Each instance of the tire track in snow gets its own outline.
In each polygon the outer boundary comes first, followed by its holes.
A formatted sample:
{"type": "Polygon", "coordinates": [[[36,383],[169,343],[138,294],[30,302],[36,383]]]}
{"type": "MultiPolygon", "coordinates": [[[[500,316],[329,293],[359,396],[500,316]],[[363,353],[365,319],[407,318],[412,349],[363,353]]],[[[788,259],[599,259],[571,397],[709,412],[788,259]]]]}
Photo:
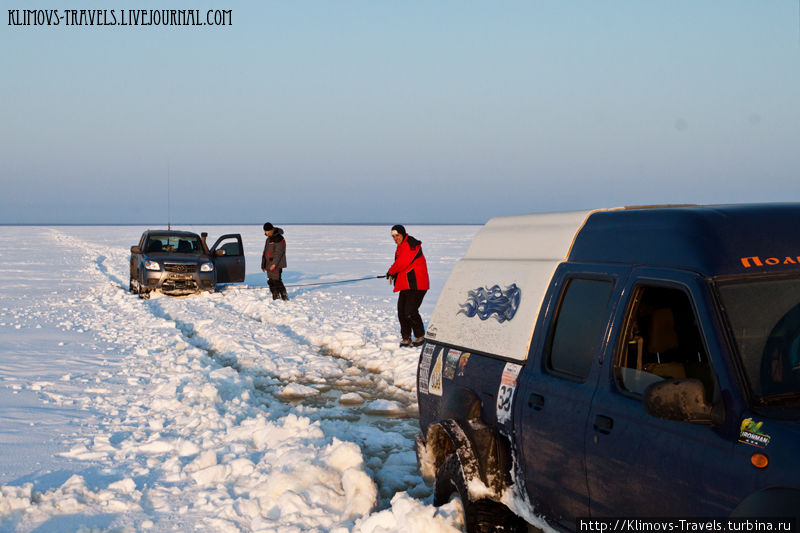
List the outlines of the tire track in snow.
{"type": "MultiPolygon", "coordinates": [[[[337,433],[350,436],[362,447],[371,476],[376,483],[385,505],[398,490],[411,489],[416,495],[428,497],[430,490],[421,483],[413,449],[413,439],[418,430],[416,418],[387,418],[380,413],[370,412],[369,406],[348,408],[336,404],[336,397],[326,396],[327,390],[319,386],[331,375],[347,377],[341,370],[342,366],[352,368],[351,362],[334,359],[338,367],[327,367],[328,374],[323,373],[310,380],[299,376],[272,374],[272,379],[260,387],[258,381],[264,368],[243,365],[237,355],[248,350],[230,346],[239,340],[221,339],[216,328],[222,328],[231,321],[239,323],[238,313],[230,312],[228,318],[222,319],[218,314],[213,321],[205,320],[198,324],[185,322],[179,313],[185,310],[185,301],[180,304],[173,299],[161,298],[146,302],[149,307],[162,307],[154,314],[175,322],[183,332],[187,341],[213,355],[220,363],[233,368],[241,375],[253,378],[255,389],[266,391],[266,397],[258,396],[253,399],[266,402],[269,409],[274,410],[277,406],[270,400],[281,396],[279,389],[288,381],[307,383],[321,393],[307,397],[278,400],[291,412],[311,416],[321,421],[323,427],[340,426],[337,433]],[[391,444],[387,446],[385,442],[371,443],[372,435],[362,434],[364,425],[368,425],[390,436],[391,444]],[[215,325],[208,334],[201,333],[210,321],[215,325]],[[398,438],[391,437],[394,432],[398,438]]],[[[391,396],[391,390],[383,389],[372,394],[364,394],[363,389],[376,383],[376,377],[369,374],[371,381],[367,383],[335,383],[333,390],[346,390],[347,385],[358,388],[367,399],[391,396]]],[[[213,305],[214,310],[219,310],[221,306],[204,298],[193,301],[193,306],[213,305]]],[[[249,339],[253,331],[245,330],[243,336],[249,339]]],[[[317,355],[322,360],[331,361],[331,358],[317,355]]],[[[255,346],[264,346],[259,341],[255,346]]],[[[253,320],[251,325],[259,325],[253,320]]],[[[192,315],[199,313],[195,309],[192,315]]]]}
{"type": "MultiPolygon", "coordinates": [[[[332,345],[316,345],[301,332],[294,329],[289,325],[270,321],[268,315],[263,313],[257,314],[250,312],[251,304],[243,311],[236,308],[236,303],[229,304],[223,301],[216,306],[238,313],[241,318],[275,326],[282,333],[287,337],[293,338],[297,344],[306,347],[314,347],[318,354],[332,357],[338,360],[348,361],[352,367],[371,374],[380,374],[389,387],[383,387],[379,379],[371,379],[371,384],[385,391],[383,395],[394,401],[398,401],[412,414],[417,412],[415,387],[413,383],[397,384],[390,373],[384,373],[374,365],[362,364],[357,360],[347,356],[342,349],[332,345]]],[[[128,293],[128,288],[121,274],[115,274],[106,264],[109,252],[85,241],[81,241],[73,237],[58,233],[54,238],[78,249],[87,250],[87,255],[96,266],[98,272],[116,286],[128,293]]],[[[127,251],[117,252],[112,260],[123,265],[124,269],[128,268],[127,260],[122,262],[121,257],[127,258],[127,251]]],[[[220,353],[208,339],[202,339],[200,343],[191,342],[201,348],[210,347],[215,353],[220,353]]],[[[192,321],[184,320],[179,327],[182,332],[186,329],[193,332],[197,329],[192,321]]],[[[242,295],[242,291],[230,286],[215,294],[225,295],[233,290],[234,294],[242,295]]],[[[266,288],[258,291],[259,302],[266,302],[266,288]]],[[[178,301],[184,301],[197,295],[177,298],[178,301]]],[[[306,384],[304,380],[296,378],[295,383],[306,384]]],[[[160,307],[156,305],[147,307],[152,310],[160,307]]],[[[169,313],[162,317],[171,320],[169,313]]],[[[246,295],[254,294],[251,288],[246,295]]],[[[416,364],[417,352],[412,363],[416,364]]],[[[373,348],[380,351],[380,347],[373,348]]]]}
{"type": "MultiPolygon", "coordinates": [[[[25,529],[66,511],[84,516],[121,513],[115,523],[123,528],[164,530],[315,530],[350,529],[371,509],[369,489],[375,485],[363,474],[366,468],[376,478],[393,476],[402,464],[388,460],[392,451],[406,446],[402,438],[394,439],[378,429],[355,425],[355,431],[339,430],[338,435],[387,450],[384,456],[369,457],[370,465],[363,465],[361,450],[351,442],[338,440],[330,429],[339,422],[309,419],[302,410],[284,404],[281,410],[252,401],[253,387],[240,374],[218,364],[211,353],[188,342],[206,324],[190,313],[196,304],[207,303],[217,320],[222,316],[211,299],[159,299],[147,303],[126,292],[123,285],[111,278],[106,256],[94,255],[83,246],[87,277],[78,294],[57,310],[77,312],[73,323],[119,351],[119,373],[103,375],[104,393],[87,396],[84,400],[106,414],[91,438],[76,437],[77,444],[64,456],[105,465],[104,481],[92,480],[92,487],[78,474],[58,488],[39,494],[27,486],[7,493],[24,513],[13,519],[25,529]],[[153,312],[154,304],[188,309],[192,322],[181,323],[153,312]],[[395,470],[378,468],[386,463],[395,470]]],[[[83,244],[62,235],[59,240],[67,245],[83,244]]]]}
{"type": "MultiPolygon", "coordinates": [[[[348,375],[347,371],[353,369],[374,379],[362,384],[353,379],[354,386],[371,387],[385,383],[378,395],[390,396],[394,394],[405,403],[409,403],[410,391],[397,387],[365,365],[360,366],[329,347],[315,344],[301,332],[285,322],[288,317],[283,322],[270,320],[270,316],[254,312],[251,306],[264,304],[263,298],[248,302],[229,288],[219,293],[182,298],[158,297],[146,301],[129,294],[119,275],[114,273],[127,268],[127,253],[102,250],[87,243],[74,240],[73,244],[85,250],[95,277],[111,281],[112,294],[105,294],[99,305],[113,316],[123,298],[125,305],[146,313],[161,323],[161,329],[166,329],[223,366],[232,367],[239,374],[252,379],[256,390],[266,390],[265,396],[255,394],[251,399],[254,405],[284,415],[295,411],[302,416],[309,413],[327,427],[358,422],[344,408],[297,404],[280,407],[270,400],[276,396],[274,391],[282,381],[292,380],[301,384],[307,372],[282,371],[275,366],[268,365],[264,354],[279,355],[278,351],[300,352],[283,356],[283,361],[302,365],[306,356],[314,357],[325,363],[313,379],[304,382],[319,386],[321,381],[348,375]],[[237,333],[233,338],[220,324],[237,333]],[[264,325],[271,327],[265,339],[264,325]]],[[[380,432],[397,431],[403,436],[386,446],[386,439],[376,444],[370,442],[375,436],[361,424],[341,432],[352,436],[366,449],[368,465],[386,503],[389,498],[416,476],[416,459],[406,456],[413,453],[413,435],[417,430],[413,422],[373,420],[380,432]],[[407,450],[404,461],[392,463],[391,459],[400,449],[407,450]]],[[[411,489],[416,495],[427,496],[430,490],[418,484],[411,489]]],[[[68,236],[61,236],[62,241],[73,240],[68,236]]]]}
{"type": "MultiPolygon", "coordinates": [[[[164,297],[148,301],[139,300],[152,315],[172,322],[189,343],[207,351],[224,365],[240,369],[242,365],[240,353],[259,352],[270,352],[271,341],[250,343],[250,349],[243,345],[241,350],[224,349],[214,337],[220,335],[212,331],[206,334],[199,333],[207,326],[209,319],[182,318],[176,321],[173,316],[177,311],[184,310],[189,311],[190,303],[199,296],[205,301],[215,301],[212,312],[219,309],[227,310],[244,320],[237,323],[240,328],[249,321],[272,326],[279,333],[304,349],[313,349],[316,354],[337,362],[338,370],[331,375],[336,378],[355,369],[368,378],[349,380],[355,383],[347,388],[351,393],[361,387],[371,387],[378,390],[380,394],[361,394],[373,398],[385,397],[400,404],[412,414],[416,412],[416,396],[413,385],[396,383],[391,373],[383,372],[377,365],[364,364],[357,359],[347,356],[344,350],[332,344],[315,344],[301,332],[284,322],[270,320],[268,313],[253,313],[253,301],[241,303],[241,296],[251,297],[255,294],[250,290],[246,292],[231,287],[210,296],[206,293],[180,298],[166,297],[166,301],[177,301],[183,304],[177,309],[167,311],[166,307],[176,307],[159,303],[164,297]],[[240,297],[231,303],[220,301],[219,297],[231,292],[240,297]],[[244,306],[244,310],[237,308],[237,304],[244,306]]],[[[84,251],[89,263],[96,265],[95,271],[108,280],[121,291],[128,292],[122,276],[106,265],[107,260],[115,261],[118,270],[127,268],[128,251],[110,251],[53,230],[55,239],[67,246],[84,251]]],[[[261,370],[249,368],[249,373],[262,377],[269,375],[277,379],[302,384],[320,385],[320,378],[304,379],[303,375],[289,376],[269,366],[261,370]]],[[[256,294],[256,306],[266,301],[266,288],[256,294]]],[[[228,339],[228,344],[242,344],[234,339],[228,339]]],[[[372,351],[381,351],[381,347],[373,346],[372,351]]],[[[416,351],[412,356],[414,366],[417,356],[416,351]]],[[[361,344],[366,347],[366,339],[361,344]]]]}
{"type": "MultiPolygon", "coordinates": [[[[377,395],[366,393],[373,398],[384,397],[400,402],[413,411],[416,406],[416,393],[403,388],[390,381],[389,376],[380,373],[378,369],[363,364],[360,360],[346,357],[341,350],[333,346],[316,344],[302,332],[293,328],[289,325],[271,321],[266,313],[255,314],[250,311],[253,305],[245,304],[245,310],[241,310],[236,307],[237,299],[233,303],[221,302],[216,307],[223,308],[246,320],[272,326],[286,337],[324,357],[329,358],[342,363],[341,368],[346,374],[351,370],[356,370],[369,380],[369,384],[380,389],[382,394],[377,395]],[[385,386],[380,385],[382,381],[386,382],[385,386]]],[[[300,378],[299,383],[319,383],[316,381],[305,381],[300,378]]],[[[361,347],[367,347],[367,341],[364,336],[361,347]]],[[[264,298],[261,302],[266,301],[266,290],[264,290],[264,298]]],[[[277,305],[286,305],[281,303],[277,305]]]]}

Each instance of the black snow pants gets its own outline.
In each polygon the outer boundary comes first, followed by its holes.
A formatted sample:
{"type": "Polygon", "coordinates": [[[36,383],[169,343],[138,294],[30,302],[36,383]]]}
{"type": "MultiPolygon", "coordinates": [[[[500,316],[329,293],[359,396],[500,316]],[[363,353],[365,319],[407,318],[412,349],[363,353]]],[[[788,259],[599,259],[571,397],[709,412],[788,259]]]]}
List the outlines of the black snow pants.
{"type": "Polygon", "coordinates": [[[419,312],[419,308],[427,291],[425,290],[400,290],[398,298],[398,316],[401,328],[401,335],[403,339],[411,339],[412,330],[415,338],[422,338],[425,332],[423,322],[419,312]]]}
{"type": "Polygon", "coordinates": [[[280,298],[283,300],[288,300],[288,297],[286,289],[282,281],[282,269],[277,268],[273,270],[267,270],[268,284],[274,300],[280,298]]]}

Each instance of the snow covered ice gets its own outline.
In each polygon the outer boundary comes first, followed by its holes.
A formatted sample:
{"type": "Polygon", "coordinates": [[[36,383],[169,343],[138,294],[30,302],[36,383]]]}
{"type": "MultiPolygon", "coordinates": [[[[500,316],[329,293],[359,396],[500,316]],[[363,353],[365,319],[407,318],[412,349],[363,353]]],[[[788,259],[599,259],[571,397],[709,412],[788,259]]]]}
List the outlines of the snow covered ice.
{"type": "MultiPolygon", "coordinates": [[[[400,349],[395,296],[384,278],[341,285],[291,286],[384,274],[396,248],[384,226],[285,226],[289,266],[284,275],[291,301],[272,301],[259,263],[264,236],[259,225],[228,227],[180,226],[191,231],[208,231],[210,240],[226,232],[243,234],[248,270],[245,284],[223,286],[218,293],[177,298],[157,294],[145,301],[127,292],[129,247],[137,241],[143,227],[0,227],[0,511],[0,531],[360,531],[458,531],[462,520],[456,504],[433,508],[430,487],[423,483],[415,460],[414,436],[418,430],[415,382],[418,349],[400,349]]],[[[443,282],[479,227],[473,226],[409,226],[409,232],[423,241],[433,286],[420,309],[427,321],[443,282]]]]}

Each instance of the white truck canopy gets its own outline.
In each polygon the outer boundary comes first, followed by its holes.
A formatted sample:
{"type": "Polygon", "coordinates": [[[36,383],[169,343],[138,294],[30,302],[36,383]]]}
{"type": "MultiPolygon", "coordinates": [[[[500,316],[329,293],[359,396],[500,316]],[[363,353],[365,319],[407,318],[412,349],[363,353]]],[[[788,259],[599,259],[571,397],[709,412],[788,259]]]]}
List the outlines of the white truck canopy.
{"type": "Polygon", "coordinates": [[[425,336],[436,342],[500,356],[515,361],[523,361],[527,358],[529,346],[540,307],[555,269],[568,255],[574,238],[591,211],[501,217],[489,220],[474,238],[464,258],[457,262],[440,295],[425,336]]]}

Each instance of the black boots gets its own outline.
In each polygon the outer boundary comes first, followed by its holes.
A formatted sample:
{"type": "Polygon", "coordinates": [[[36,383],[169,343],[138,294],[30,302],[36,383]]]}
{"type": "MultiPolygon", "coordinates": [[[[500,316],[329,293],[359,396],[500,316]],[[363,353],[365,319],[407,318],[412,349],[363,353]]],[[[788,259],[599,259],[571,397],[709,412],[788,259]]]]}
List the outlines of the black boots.
{"type": "Polygon", "coordinates": [[[287,292],[285,288],[270,288],[273,300],[277,300],[280,299],[284,301],[288,301],[289,299],[287,292]]]}

